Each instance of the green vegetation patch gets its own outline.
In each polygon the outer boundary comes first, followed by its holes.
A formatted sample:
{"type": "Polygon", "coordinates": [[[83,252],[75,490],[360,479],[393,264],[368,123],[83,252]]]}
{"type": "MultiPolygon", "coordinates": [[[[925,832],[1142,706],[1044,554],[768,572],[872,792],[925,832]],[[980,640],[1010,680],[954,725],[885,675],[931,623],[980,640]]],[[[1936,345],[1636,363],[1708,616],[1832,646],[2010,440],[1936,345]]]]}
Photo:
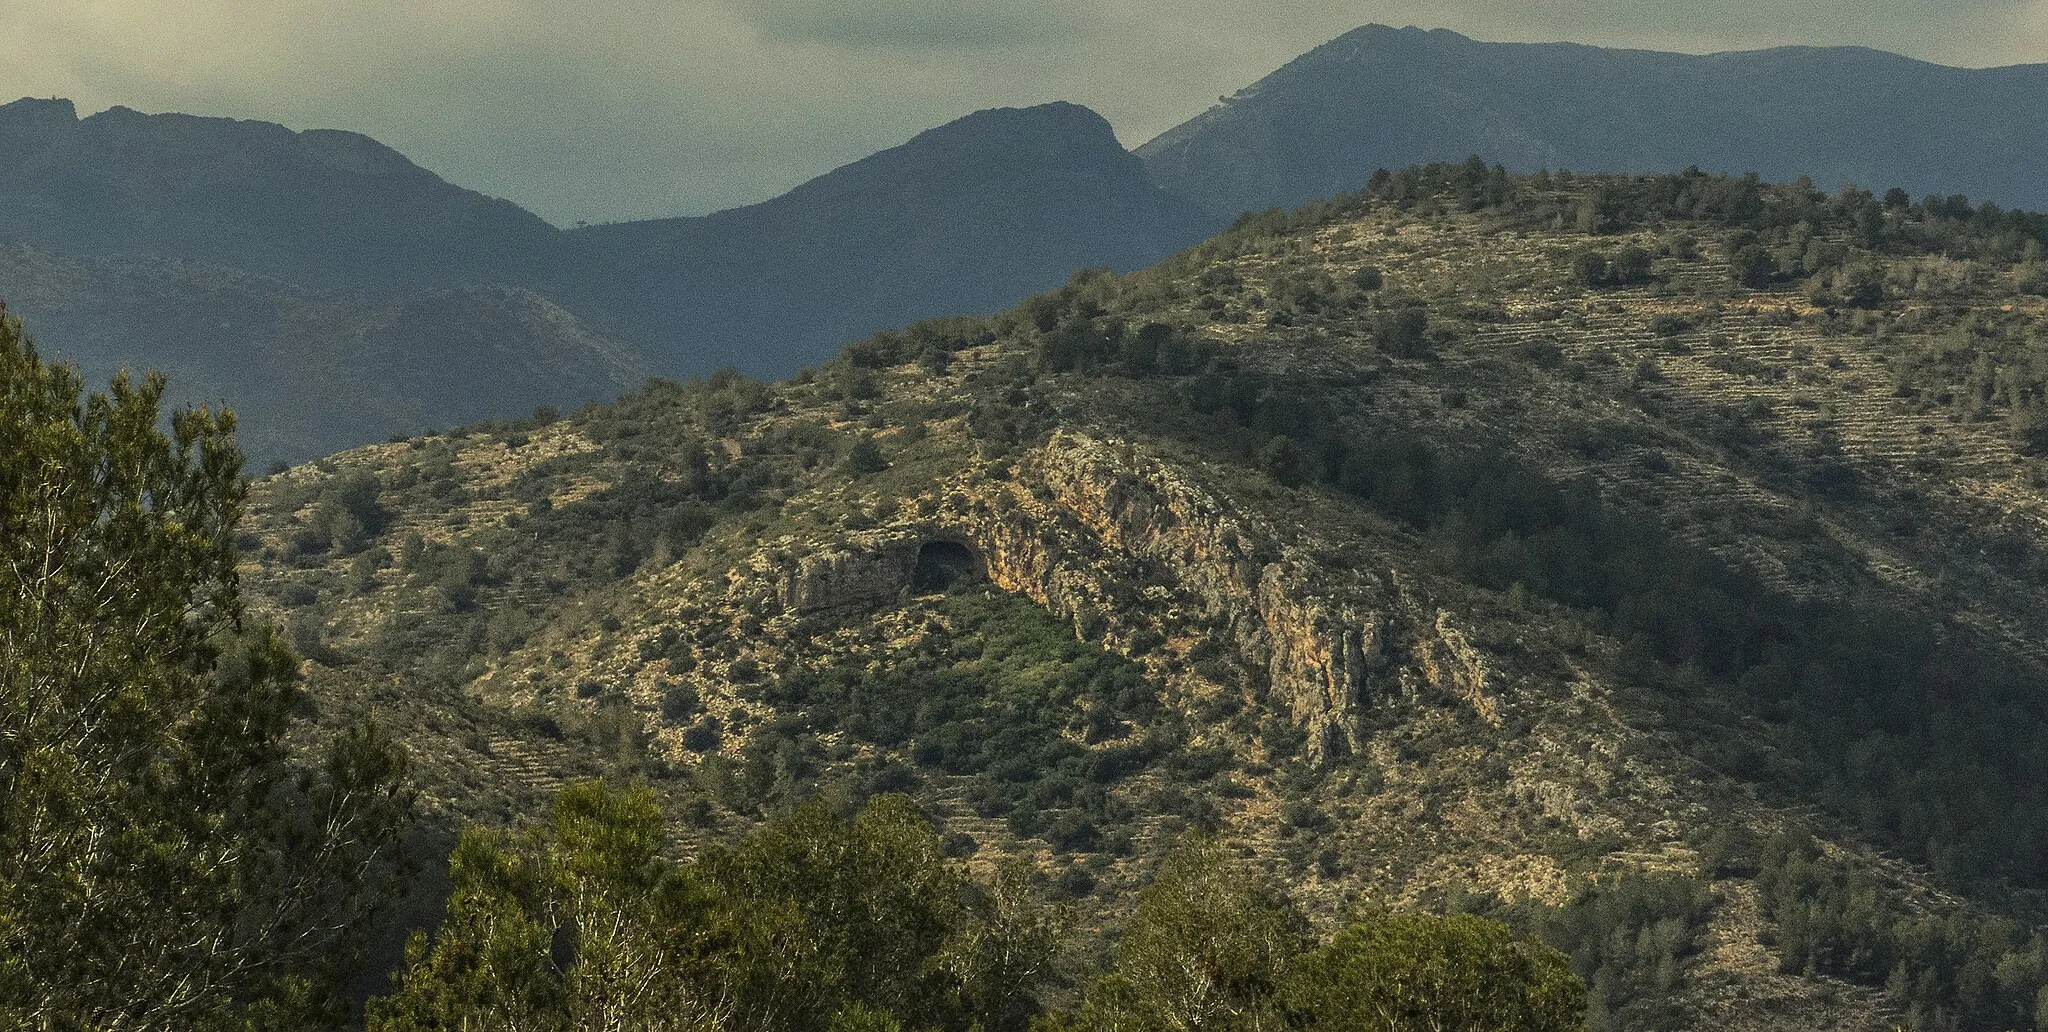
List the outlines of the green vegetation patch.
{"type": "Polygon", "coordinates": [[[1121,780],[1179,752],[1181,737],[1160,706],[1158,688],[1136,663],[1075,639],[1072,628],[1024,599],[971,587],[934,603],[915,639],[883,656],[856,652],[828,665],[790,669],[759,690],[786,717],[749,740],[752,752],[780,752],[787,736],[838,731],[931,773],[967,777],[966,799],[983,816],[1005,816],[1016,835],[1043,837],[1060,851],[1128,851],[1128,836],[1114,833],[1134,816],[1111,792],[1121,780]]]}

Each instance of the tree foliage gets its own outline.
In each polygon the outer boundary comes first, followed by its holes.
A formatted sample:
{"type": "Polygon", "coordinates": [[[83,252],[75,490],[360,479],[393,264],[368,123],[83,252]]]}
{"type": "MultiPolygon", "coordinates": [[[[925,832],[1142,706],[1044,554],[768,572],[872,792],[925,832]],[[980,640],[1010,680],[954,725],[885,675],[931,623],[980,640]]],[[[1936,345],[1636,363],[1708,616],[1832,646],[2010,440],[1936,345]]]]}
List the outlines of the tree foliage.
{"type": "Polygon", "coordinates": [[[1427,1028],[1545,1032],[1578,1028],[1585,992],[1560,953],[1513,938],[1503,926],[1470,916],[1382,918],[1360,923],[1320,949],[1285,894],[1230,858],[1214,840],[1193,839],[1166,860],[1119,940],[1113,969],[1089,982],[1072,1013],[1047,1013],[1042,998],[1059,980],[1064,913],[1035,894],[1028,869],[1014,865],[984,880],[944,857],[939,837],[905,796],[875,796],[849,821],[814,803],[771,820],[742,840],[682,863],[661,856],[662,823],[650,793],[586,782],[564,790],[551,825],[520,836],[470,830],[453,856],[455,891],[446,920],[432,940],[416,937],[398,991],[370,1007],[370,1032],[504,1029],[795,1030],[1171,1030],[1427,1028]],[[1396,1015],[1404,1024],[1371,1024],[1367,1013],[1396,1015]]]}
{"type": "Polygon", "coordinates": [[[286,745],[297,663],[269,628],[246,624],[236,587],[233,535],[244,495],[232,413],[185,410],[160,420],[163,377],[116,378],[107,394],[86,394],[71,368],[45,364],[14,323],[0,320],[0,645],[0,1026],[47,1028],[206,1028],[247,1020],[282,1026],[331,1013],[332,989],[364,920],[382,896],[409,801],[402,754],[374,729],[354,728],[332,737],[317,760],[301,762],[286,745]]]}
{"type": "Polygon", "coordinates": [[[683,864],[662,857],[663,823],[651,793],[586,782],[564,790],[551,826],[522,836],[467,831],[451,863],[456,888],[446,920],[434,938],[416,937],[398,991],[371,1006],[372,1032],[420,1032],[431,1029],[722,1029],[771,1030],[927,1028],[1021,1029],[1036,1010],[1035,990],[1053,973],[1049,961],[1055,925],[1014,874],[976,883],[943,855],[937,834],[903,796],[877,796],[849,821],[814,803],[770,822],[745,839],[683,864]]]}
{"type": "Polygon", "coordinates": [[[1308,944],[1306,920],[1276,888],[1227,857],[1217,841],[1199,839],[1188,842],[1166,861],[1155,880],[1140,894],[1138,909],[1118,945],[1114,970],[1091,986],[1070,1028],[1129,1030],[1250,1030],[1280,1028],[1273,1000],[1286,964],[1308,944]]]}
{"type": "Polygon", "coordinates": [[[1484,1029],[1505,1032],[1566,1032],[1583,1028],[1586,989],[1563,954],[1540,944],[1516,939],[1502,924],[1469,915],[1404,915],[1369,917],[1351,925],[1326,944],[1316,945],[1301,914],[1278,889],[1229,856],[1214,840],[1192,839],[1171,856],[1145,892],[1117,947],[1114,969],[1089,985],[1076,1012],[1047,1023],[1048,1030],[1127,1032],[1225,1032],[1291,1029],[1353,1032],[1484,1029]]]}
{"type": "Polygon", "coordinates": [[[1542,945],[1516,940],[1503,925],[1469,915],[1396,915],[1357,922],[1292,966],[1279,998],[1293,1028],[1335,1032],[1449,1032],[1481,1029],[1520,1032],[1566,1032],[1583,1028],[1585,990],[1563,954],[1542,945]]]}

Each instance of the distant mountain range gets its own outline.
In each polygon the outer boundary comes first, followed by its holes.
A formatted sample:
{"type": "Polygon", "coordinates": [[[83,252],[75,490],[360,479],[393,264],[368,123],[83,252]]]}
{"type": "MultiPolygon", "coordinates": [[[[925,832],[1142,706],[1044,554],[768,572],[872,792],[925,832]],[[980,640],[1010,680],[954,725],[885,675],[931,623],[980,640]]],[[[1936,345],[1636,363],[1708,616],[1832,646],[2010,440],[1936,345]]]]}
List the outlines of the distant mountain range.
{"type": "Polygon", "coordinates": [[[328,453],[340,442],[364,442],[529,412],[543,404],[565,407],[612,397],[642,382],[650,371],[637,350],[593,331],[548,298],[529,289],[497,286],[437,287],[402,293],[319,291],[225,267],[158,259],[77,258],[17,244],[0,247],[0,288],[13,311],[23,313],[46,352],[72,359],[90,382],[102,383],[120,368],[163,370],[180,403],[229,405],[239,411],[241,445],[259,465],[275,460],[301,460],[328,453]]]}
{"type": "Polygon", "coordinates": [[[226,401],[272,421],[256,455],[300,459],[393,433],[609,395],[641,370],[683,377],[731,364],[758,375],[783,375],[871,332],[933,315],[992,312],[1065,280],[1076,266],[1140,267],[1209,235],[1240,211],[1291,206],[1364,185],[1374,170],[1477,154],[1515,169],[1758,171],[1773,178],[1970,195],[2016,206],[2048,206],[2048,65],[1962,71],[1869,50],[1796,48],[1699,56],[1550,45],[1479,43],[1451,32],[1366,26],[1316,49],[1131,154],[1097,113],[1072,104],[980,111],[761,203],[708,216],[559,229],[514,204],[455,186],[362,134],[114,108],[81,120],[67,100],[24,100],[0,107],[0,245],[9,245],[0,291],[52,351],[99,370],[124,362],[181,369],[180,398],[226,401]],[[245,329],[268,321],[212,318],[225,282],[265,311],[321,310],[274,333],[245,329]],[[158,330],[151,319],[189,310],[207,317],[158,330]],[[502,332],[485,369],[480,334],[502,332]],[[309,405],[296,393],[316,384],[327,397],[309,405]],[[68,263],[94,276],[43,275],[68,263]],[[435,315],[392,322],[395,312],[435,315]]]}
{"type": "Polygon", "coordinates": [[[1224,220],[1154,186],[1141,163],[1119,144],[1108,121],[1086,107],[1061,103],[976,113],[827,174],[765,203],[702,217],[613,224],[567,232],[565,259],[551,266],[546,283],[575,308],[613,320],[622,335],[645,344],[663,369],[701,369],[731,363],[753,372],[783,373],[830,355],[851,340],[930,315],[990,313],[1063,281],[1078,267],[1109,265],[1125,271],[1145,266],[1222,228],[1224,220]]]}
{"type": "Polygon", "coordinates": [[[528,279],[533,264],[559,241],[559,230],[516,205],[449,184],[388,147],[360,134],[328,130],[295,131],[270,123],[172,114],[146,115],[120,106],[80,120],[70,100],[23,100],[0,107],[0,234],[82,257],[157,257],[230,266],[316,288],[398,288],[528,279]]]}
{"type": "Polygon", "coordinates": [[[301,459],[398,432],[526,411],[539,402],[608,400],[639,370],[684,376],[731,364],[758,375],[785,375],[863,335],[927,316],[994,311],[1063,281],[1079,266],[1142,267],[1221,228],[1217,216],[1159,190],[1098,114],[1073,104],[981,111],[824,176],[768,202],[714,215],[560,230],[512,204],[451,185],[369,138],[347,132],[291,130],[266,123],[110,110],[81,120],[68,100],[23,100],[0,107],[0,240],[28,249],[0,268],[0,292],[52,351],[99,371],[127,363],[173,369],[179,399],[228,402],[258,418],[245,440],[255,456],[301,459]],[[263,313],[252,319],[212,317],[224,288],[263,313]],[[43,275],[66,262],[93,275],[43,275]],[[310,308],[322,314],[295,321],[282,313],[310,308]],[[508,333],[484,351],[480,332],[508,333]]]}
{"type": "Polygon", "coordinates": [[[1700,56],[1575,45],[1478,42],[1448,30],[1395,29],[1376,25],[1358,29],[1317,48],[1137,150],[1160,185],[1221,213],[1290,206],[1363,186],[1374,170],[1479,155],[1518,171],[1567,168],[1579,171],[1666,172],[1692,167],[1788,180],[1805,175],[1823,190],[1850,183],[1879,191],[1898,185],[1915,193],[1961,193],[2011,206],[2048,207],[2048,65],[1961,70],[1862,48],[1787,48],[1700,56]]]}

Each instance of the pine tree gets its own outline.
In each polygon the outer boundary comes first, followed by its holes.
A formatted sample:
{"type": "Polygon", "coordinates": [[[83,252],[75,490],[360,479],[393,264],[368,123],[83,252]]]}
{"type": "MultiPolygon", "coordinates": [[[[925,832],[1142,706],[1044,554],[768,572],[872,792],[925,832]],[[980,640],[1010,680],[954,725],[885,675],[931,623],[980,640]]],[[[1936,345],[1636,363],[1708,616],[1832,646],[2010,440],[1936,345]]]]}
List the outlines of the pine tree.
{"type": "Polygon", "coordinates": [[[372,728],[353,728],[331,737],[319,758],[303,763],[286,745],[297,663],[270,628],[246,622],[237,589],[233,540],[244,492],[232,413],[188,409],[160,419],[164,377],[115,378],[108,393],[87,395],[70,367],[45,364],[15,322],[0,317],[0,1026],[61,1029],[206,1028],[246,1021],[277,1028],[333,1016],[335,986],[361,928],[393,875],[392,859],[409,807],[402,752],[372,728]]]}

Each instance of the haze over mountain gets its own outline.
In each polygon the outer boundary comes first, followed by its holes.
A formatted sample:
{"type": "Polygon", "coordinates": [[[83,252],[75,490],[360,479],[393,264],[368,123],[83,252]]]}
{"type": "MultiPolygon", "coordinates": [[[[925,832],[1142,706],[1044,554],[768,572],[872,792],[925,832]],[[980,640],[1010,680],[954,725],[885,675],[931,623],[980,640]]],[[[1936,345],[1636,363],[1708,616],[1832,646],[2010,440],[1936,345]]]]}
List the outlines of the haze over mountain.
{"type": "MultiPolygon", "coordinates": [[[[86,260],[191,262],[214,269],[196,280],[145,276],[155,291],[185,281],[195,308],[211,310],[210,277],[266,284],[258,293],[361,292],[322,299],[324,316],[266,344],[241,334],[187,338],[166,353],[190,369],[223,371],[179,378],[249,411],[278,412],[276,449],[252,440],[258,455],[300,458],[425,426],[527,412],[538,399],[610,390],[625,368],[687,378],[731,363],[752,374],[785,375],[870,332],[937,315],[989,313],[1063,281],[1079,266],[1143,267],[1210,234],[1237,211],[1295,205],[1363,185],[1377,169],[1477,154],[1510,167],[1634,172],[1702,168],[1951,194],[2048,207],[2048,66],[1953,70],[1871,50],[1797,48],[1697,56],[1555,44],[1483,44],[1451,32],[1367,26],[1309,52],[1217,107],[1129,153],[1097,113],[1071,103],[987,110],[956,120],[759,204],[705,216],[560,229],[511,203],[453,185],[361,134],[114,108],[81,120],[68,100],[24,100],[0,107],[0,239],[86,260]],[[392,296],[479,285],[522,289],[452,293],[478,324],[523,327],[493,347],[497,369],[471,367],[479,351],[407,336],[403,362],[434,370],[435,383],[380,376],[389,358],[356,351],[380,335],[392,296]],[[331,397],[381,398],[343,418],[275,392],[321,381],[331,397]],[[543,370],[556,386],[505,388],[505,370],[543,370]]],[[[62,278],[0,288],[39,329],[46,347],[101,371],[126,361],[156,365],[144,311],[117,293],[62,296],[62,278]]]]}
{"type": "Polygon", "coordinates": [[[291,346],[232,332],[214,339],[153,332],[124,272],[114,289],[65,294],[78,277],[0,280],[0,292],[39,327],[45,346],[98,372],[129,363],[173,368],[195,395],[278,417],[252,452],[301,459],[402,431],[528,411],[536,402],[615,395],[627,368],[687,377],[733,363],[755,374],[784,375],[873,330],[936,315],[993,312],[1086,266],[1142,267],[1221,228],[1213,215],[1158,190],[1099,114],[1071,104],[978,112],[815,180],[767,203],[707,216],[560,230],[512,204],[454,186],[360,134],[114,109],[80,120],[68,100],[23,100],[0,107],[0,239],[90,260],[204,263],[212,272],[144,276],[155,302],[208,311],[218,302],[212,279],[259,284],[265,311],[295,306],[300,291],[364,291],[362,298],[320,300],[321,318],[284,334],[291,346]],[[472,364],[482,353],[408,336],[404,362],[437,369],[438,386],[390,375],[383,355],[359,351],[365,340],[386,339],[386,314],[422,303],[387,299],[410,291],[511,284],[522,291],[463,291],[437,332],[471,340],[488,325],[522,327],[494,345],[491,369],[472,364]],[[344,419],[292,399],[306,383],[320,383],[329,397],[379,397],[344,419]],[[536,289],[618,339],[600,343],[561,310],[535,321],[536,289]],[[545,382],[508,389],[506,375],[556,369],[545,382]],[[447,393],[465,382],[464,401],[447,393]]]}
{"type": "Polygon", "coordinates": [[[933,315],[986,313],[1061,282],[1081,266],[1143,267],[1222,228],[1219,219],[1153,186],[1141,163],[1118,143],[1109,122],[1085,107],[1064,103],[978,112],[823,176],[768,202],[703,217],[617,224],[570,231],[565,259],[549,276],[571,307],[613,318],[624,336],[649,346],[660,368],[689,371],[730,363],[756,374],[783,374],[869,332],[933,315]]]}
{"type": "Polygon", "coordinates": [[[1771,180],[1808,176],[1824,190],[1848,183],[1880,191],[1897,184],[1915,193],[1961,193],[2011,206],[2048,206],[2048,64],[1988,69],[1955,69],[1869,49],[1795,47],[1700,56],[1558,44],[1481,43],[1453,32],[1371,25],[1317,48],[1137,150],[1162,186],[1222,213],[1297,205],[1364,185],[1374,170],[1479,155],[1518,171],[1565,168],[1581,171],[1660,172],[1696,165],[1709,171],[1759,172],[1771,180]]]}
{"type": "Polygon", "coordinates": [[[271,123],[171,114],[147,115],[119,106],[80,120],[71,101],[23,99],[0,107],[0,234],[51,250],[88,257],[161,257],[226,265],[316,288],[395,288],[517,280],[557,237],[554,227],[513,204],[449,184],[386,146],[357,133],[329,130],[294,131],[271,123]]]}
{"type": "Polygon", "coordinates": [[[0,247],[0,285],[12,313],[29,316],[45,352],[73,359],[88,382],[103,383],[119,369],[165,371],[174,404],[230,405],[241,416],[240,442],[255,464],[313,459],[332,450],[337,442],[362,442],[530,412],[542,404],[565,408],[608,399],[643,381],[649,373],[636,350],[592,331],[560,306],[526,288],[494,286],[441,287],[397,294],[319,291],[225,267],[156,259],[76,258],[18,244],[0,247]]]}

